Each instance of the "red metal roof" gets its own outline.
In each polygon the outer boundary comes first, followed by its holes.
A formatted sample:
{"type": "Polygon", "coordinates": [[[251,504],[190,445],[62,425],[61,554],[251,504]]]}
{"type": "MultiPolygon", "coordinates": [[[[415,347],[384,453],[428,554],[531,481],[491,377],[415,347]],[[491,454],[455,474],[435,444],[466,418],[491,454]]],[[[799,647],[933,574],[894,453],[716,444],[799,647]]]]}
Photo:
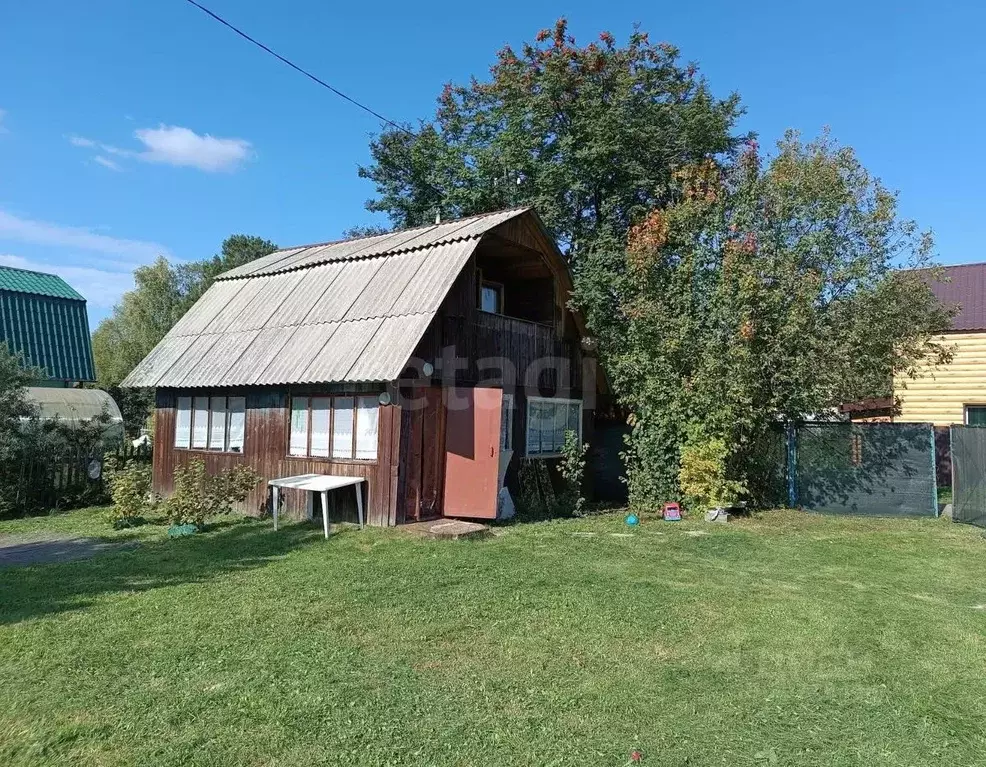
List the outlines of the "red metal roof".
{"type": "Polygon", "coordinates": [[[949,306],[958,306],[959,310],[953,321],[953,329],[961,331],[986,330],[986,263],[978,263],[950,266],[946,266],[942,268],[944,282],[936,281],[931,283],[932,290],[941,302],[949,306]]]}

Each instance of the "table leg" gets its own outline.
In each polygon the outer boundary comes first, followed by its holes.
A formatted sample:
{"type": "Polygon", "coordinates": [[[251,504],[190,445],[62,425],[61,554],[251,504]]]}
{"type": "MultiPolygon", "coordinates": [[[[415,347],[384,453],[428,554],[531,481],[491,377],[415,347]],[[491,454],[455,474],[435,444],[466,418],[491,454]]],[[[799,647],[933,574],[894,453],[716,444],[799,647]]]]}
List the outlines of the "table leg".
{"type": "Polygon", "coordinates": [[[271,487],[272,493],[272,509],[274,528],[275,532],[278,527],[278,518],[279,496],[279,487],[275,485],[271,487]]]}
{"type": "Polygon", "coordinates": [[[362,483],[358,483],[354,485],[356,493],[357,506],[359,526],[362,530],[364,526],[363,509],[363,505],[361,487],[362,483]]]}
{"type": "Polygon", "coordinates": [[[328,491],[322,491],[321,494],[322,510],[324,535],[327,540],[329,536],[329,525],[327,507],[328,491]]]}

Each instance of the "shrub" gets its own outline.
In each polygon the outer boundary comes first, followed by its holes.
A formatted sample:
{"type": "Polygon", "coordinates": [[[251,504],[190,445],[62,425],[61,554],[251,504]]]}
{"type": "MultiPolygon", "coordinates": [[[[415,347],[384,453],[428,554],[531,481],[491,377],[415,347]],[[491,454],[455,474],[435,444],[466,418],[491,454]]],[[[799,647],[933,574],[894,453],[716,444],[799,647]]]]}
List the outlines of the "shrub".
{"type": "Polygon", "coordinates": [[[121,470],[115,471],[107,477],[110,486],[112,499],[114,504],[110,513],[110,521],[116,526],[123,526],[140,518],[142,513],[148,505],[152,483],[152,472],[150,466],[135,464],[121,470]]]}
{"type": "Polygon", "coordinates": [[[679,481],[686,503],[692,508],[703,511],[713,508],[728,506],[746,494],[746,487],[743,482],[727,479],[727,464],[730,452],[724,441],[718,438],[696,437],[688,441],[681,450],[679,481]]]}
{"type": "Polygon", "coordinates": [[[173,492],[164,505],[165,516],[172,525],[193,524],[201,528],[207,518],[230,513],[234,505],[243,501],[260,480],[260,476],[249,466],[239,465],[215,475],[207,474],[204,461],[197,459],[185,466],[175,470],[173,492]]]}
{"type": "Polygon", "coordinates": [[[585,457],[589,444],[580,444],[576,432],[570,430],[565,432],[565,439],[562,451],[562,460],[558,468],[563,480],[564,487],[557,500],[558,510],[562,515],[567,513],[576,516],[580,516],[585,512],[586,500],[583,495],[582,490],[585,466],[585,457]]]}
{"type": "Polygon", "coordinates": [[[582,493],[587,445],[579,444],[577,434],[573,431],[566,431],[560,464],[556,467],[561,477],[561,486],[557,493],[550,477],[547,462],[541,459],[526,459],[521,462],[518,473],[519,496],[516,500],[518,509],[518,520],[535,521],[556,517],[580,516],[585,513],[586,501],[582,493]]]}

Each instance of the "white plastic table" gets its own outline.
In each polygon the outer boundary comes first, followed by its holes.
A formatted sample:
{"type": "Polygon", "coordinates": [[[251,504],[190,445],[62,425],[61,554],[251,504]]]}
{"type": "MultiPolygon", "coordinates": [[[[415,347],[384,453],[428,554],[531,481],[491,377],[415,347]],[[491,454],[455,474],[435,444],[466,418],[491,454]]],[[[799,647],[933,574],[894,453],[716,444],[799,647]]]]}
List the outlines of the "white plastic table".
{"type": "Polygon", "coordinates": [[[283,488],[300,490],[313,493],[320,493],[323,512],[324,537],[329,538],[329,526],[327,512],[328,491],[348,486],[355,486],[359,526],[362,530],[364,526],[362,491],[360,485],[366,480],[362,477],[314,474],[308,474],[270,480],[268,484],[272,490],[272,498],[274,529],[277,529],[278,521],[279,490],[283,488]]]}

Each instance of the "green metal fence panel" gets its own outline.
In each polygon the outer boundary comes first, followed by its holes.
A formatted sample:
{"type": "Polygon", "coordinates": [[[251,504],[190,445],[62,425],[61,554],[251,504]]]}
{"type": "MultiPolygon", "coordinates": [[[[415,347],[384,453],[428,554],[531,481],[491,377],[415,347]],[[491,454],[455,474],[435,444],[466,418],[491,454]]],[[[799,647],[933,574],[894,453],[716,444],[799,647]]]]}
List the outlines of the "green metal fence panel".
{"type": "Polygon", "coordinates": [[[951,444],[953,507],[952,517],[954,521],[966,523],[986,528],[986,428],[974,426],[951,426],[951,444]]]}
{"type": "Polygon", "coordinates": [[[796,427],[789,457],[791,475],[792,505],[809,510],[869,516],[936,516],[938,512],[933,427],[929,424],[840,423],[805,423],[796,427]]]}

